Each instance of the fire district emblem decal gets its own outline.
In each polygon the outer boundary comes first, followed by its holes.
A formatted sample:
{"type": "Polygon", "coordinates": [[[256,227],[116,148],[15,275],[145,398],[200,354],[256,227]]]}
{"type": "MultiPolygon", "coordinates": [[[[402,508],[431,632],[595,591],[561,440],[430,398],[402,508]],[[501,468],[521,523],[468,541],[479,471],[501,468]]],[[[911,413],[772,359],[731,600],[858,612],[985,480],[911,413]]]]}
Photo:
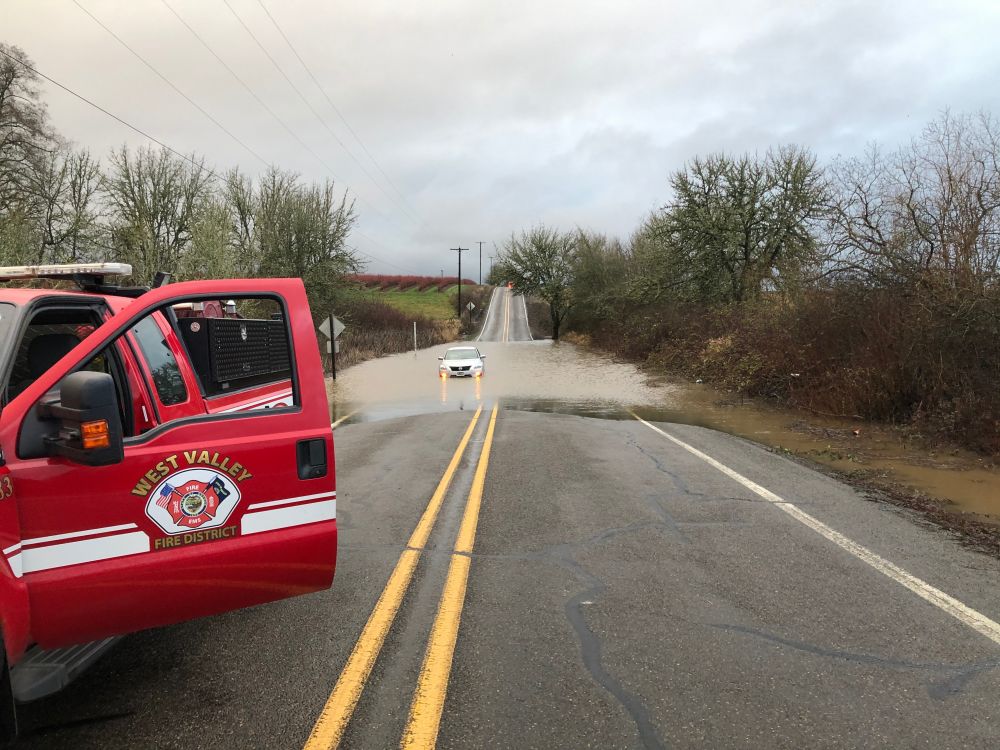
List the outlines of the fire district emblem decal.
{"type": "Polygon", "coordinates": [[[165,478],[150,494],[145,513],[167,534],[176,534],[198,529],[214,528],[223,525],[230,515],[240,499],[239,489],[230,477],[210,469],[197,468],[180,471],[165,478]]]}

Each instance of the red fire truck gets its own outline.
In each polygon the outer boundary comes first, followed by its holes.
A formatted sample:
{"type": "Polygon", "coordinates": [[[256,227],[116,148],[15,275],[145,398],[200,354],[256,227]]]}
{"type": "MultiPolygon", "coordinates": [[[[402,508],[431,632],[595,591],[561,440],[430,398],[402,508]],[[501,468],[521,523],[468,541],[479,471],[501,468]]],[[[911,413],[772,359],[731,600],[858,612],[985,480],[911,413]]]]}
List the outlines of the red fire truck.
{"type": "Polygon", "coordinates": [[[196,281],[144,289],[109,285],[107,277],[132,273],[123,263],[0,268],[0,281],[29,280],[26,288],[0,288],[0,578],[0,620],[4,649],[3,680],[0,686],[0,723],[8,737],[16,730],[14,702],[33,699],[60,688],[118,635],[324,589],[331,585],[335,567],[337,534],[333,443],[325,381],[304,287],[299,279],[196,281]]]}

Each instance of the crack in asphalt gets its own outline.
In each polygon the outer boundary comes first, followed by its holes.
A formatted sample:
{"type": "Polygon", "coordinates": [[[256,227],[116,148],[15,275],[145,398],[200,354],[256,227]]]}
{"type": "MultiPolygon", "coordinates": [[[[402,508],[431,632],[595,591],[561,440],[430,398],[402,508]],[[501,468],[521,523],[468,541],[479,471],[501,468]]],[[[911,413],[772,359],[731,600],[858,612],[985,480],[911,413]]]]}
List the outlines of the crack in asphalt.
{"type": "Polygon", "coordinates": [[[569,572],[588,587],[569,598],[564,606],[565,615],[576,633],[585,667],[595,681],[599,685],[621,705],[635,724],[642,746],[648,750],[658,750],[666,747],[659,735],[646,706],[638,696],[625,688],[604,666],[602,658],[602,645],[600,637],[590,628],[583,613],[584,601],[590,606],[607,588],[607,584],[587,570],[571,556],[573,551],[583,546],[592,546],[624,533],[630,533],[659,524],[644,523],[604,531],[582,542],[553,545],[540,554],[569,572]]]}
{"type": "MultiPolygon", "coordinates": [[[[774,644],[817,655],[851,662],[901,670],[922,670],[948,674],[947,679],[929,682],[927,686],[929,696],[937,700],[944,700],[960,693],[978,675],[1000,667],[1000,659],[961,665],[909,662],[889,659],[869,654],[863,654],[821,647],[738,625],[715,624],[711,626],[762,639],[774,644]]],[[[693,492],[680,475],[670,469],[661,458],[640,445],[634,436],[629,436],[628,443],[653,463],[657,470],[669,477],[676,490],[688,496],[712,500],[733,500],[747,502],[768,502],[761,499],[728,497],[724,498],[693,492]]],[[[687,539],[676,520],[670,515],[657,495],[653,494],[646,498],[653,509],[680,538],[687,539]]]]}
{"type": "Polygon", "coordinates": [[[768,503],[768,501],[755,497],[745,497],[723,496],[693,491],[688,484],[678,473],[671,470],[662,459],[639,444],[635,437],[630,435],[626,442],[653,463],[657,470],[668,477],[678,492],[692,498],[711,501],[733,501],[751,503],[768,503]]]}
{"type": "Polygon", "coordinates": [[[781,646],[807,653],[854,663],[881,667],[902,671],[925,671],[943,673],[950,676],[946,680],[928,683],[928,695],[937,700],[944,700],[960,693],[975,676],[995,669],[1000,666],[1000,659],[996,659],[966,664],[952,664],[928,662],[915,662],[885,658],[880,656],[823,647],[787,638],[761,630],[739,625],[718,623],[709,625],[717,629],[733,632],[763,640],[776,646],[781,646]]]}

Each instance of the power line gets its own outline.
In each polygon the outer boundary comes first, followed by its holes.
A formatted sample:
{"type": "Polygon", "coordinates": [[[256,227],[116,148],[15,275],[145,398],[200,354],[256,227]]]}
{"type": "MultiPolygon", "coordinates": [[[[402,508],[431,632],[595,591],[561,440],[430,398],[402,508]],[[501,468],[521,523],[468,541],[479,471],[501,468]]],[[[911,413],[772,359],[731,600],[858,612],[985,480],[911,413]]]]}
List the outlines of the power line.
{"type": "Polygon", "coordinates": [[[354,138],[379,172],[400,198],[405,202],[405,197],[387,174],[339,109],[329,96],[317,78],[297,50],[262,0],[256,0],[262,9],[317,88],[354,138]]]}
{"type": "Polygon", "coordinates": [[[186,94],[107,26],[77,0],[72,0],[74,4],[154,73],[172,88],[175,92],[181,96],[229,137],[259,161],[266,166],[271,166],[267,161],[240,139],[231,132],[209,113],[186,94]]]}
{"type": "MultiPolygon", "coordinates": [[[[263,108],[275,120],[307,151],[321,164],[323,165],[335,180],[343,182],[334,172],[327,162],[321,157],[271,109],[269,105],[253,90],[197,32],[166,0],[160,1],[178,20],[227,71],[263,108]]],[[[349,187],[345,181],[344,186],[349,187]]]]}
{"type": "MultiPolygon", "coordinates": [[[[23,60],[0,49],[0,55],[4,56],[60,89],[112,119],[136,133],[196,167],[204,170],[213,177],[217,179],[222,179],[215,171],[185,154],[174,148],[167,143],[101,106],[95,102],[32,66],[23,60]]],[[[397,264],[353,246],[347,245],[352,250],[371,259],[408,272],[412,273],[412,269],[405,268],[397,264]]],[[[357,229],[353,229],[355,233],[372,243],[387,250],[384,245],[357,229]]]]}
{"type": "Polygon", "coordinates": [[[365,167],[353,154],[299,89],[233,7],[228,0],[223,0],[223,2],[237,21],[261,50],[275,68],[330,135],[341,147],[345,152],[361,169],[377,189],[406,213],[405,209],[379,184],[365,167]]]}
{"type": "Polygon", "coordinates": [[[1,54],[21,65],[28,70],[99,111],[147,139],[195,166],[206,171],[218,180],[220,178],[213,170],[198,162],[190,156],[184,154],[136,126],[102,107],[91,100],[43,73],[26,62],[0,49],[1,54]]]}

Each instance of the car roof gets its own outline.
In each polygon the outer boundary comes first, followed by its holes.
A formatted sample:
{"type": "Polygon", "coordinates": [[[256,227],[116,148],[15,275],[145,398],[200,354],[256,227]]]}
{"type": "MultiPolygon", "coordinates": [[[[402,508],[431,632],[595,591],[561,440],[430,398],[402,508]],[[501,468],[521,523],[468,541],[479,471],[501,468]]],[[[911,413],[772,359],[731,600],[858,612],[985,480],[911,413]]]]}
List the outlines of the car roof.
{"type": "Polygon", "coordinates": [[[478,351],[477,347],[469,346],[461,346],[457,347],[449,347],[448,351],[478,351]]]}

